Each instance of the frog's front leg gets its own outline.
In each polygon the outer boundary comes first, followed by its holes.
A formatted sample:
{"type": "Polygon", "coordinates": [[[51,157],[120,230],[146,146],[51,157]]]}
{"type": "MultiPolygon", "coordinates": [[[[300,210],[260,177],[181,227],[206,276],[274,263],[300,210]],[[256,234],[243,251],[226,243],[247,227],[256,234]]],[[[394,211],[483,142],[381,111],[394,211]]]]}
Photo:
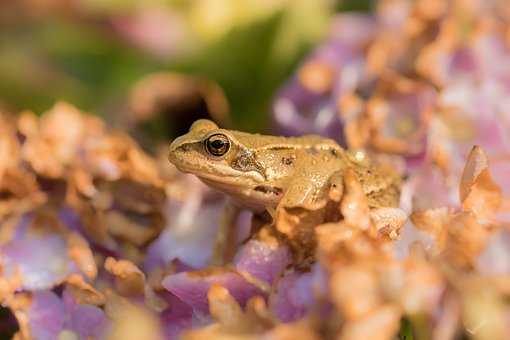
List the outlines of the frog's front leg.
{"type": "Polygon", "coordinates": [[[289,208],[302,208],[308,210],[317,210],[323,208],[326,204],[328,199],[327,195],[329,187],[328,178],[319,172],[321,171],[314,171],[313,172],[308,172],[300,174],[293,179],[278,205],[277,210],[282,207],[289,208]]]}
{"type": "Polygon", "coordinates": [[[210,264],[216,266],[222,265],[232,260],[236,250],[237,230],[237,220],[242,209],[229,200],[227,200],[220,221],[211,259],[210,264]]]}
{"type": "Polygon", "coordinates": [[[329,186],[328,181],[308,181],[301,177],[297,177],[291,184],[279,204],[276,210],[275,223],[276,230],[283,234],[293,249],[296,260],[300,262],[310,258],[313,254],[315,247],[315,242],[314,227],[323,222],[326,215],[326,205],[328,201],[327,193],[329,186]]]}

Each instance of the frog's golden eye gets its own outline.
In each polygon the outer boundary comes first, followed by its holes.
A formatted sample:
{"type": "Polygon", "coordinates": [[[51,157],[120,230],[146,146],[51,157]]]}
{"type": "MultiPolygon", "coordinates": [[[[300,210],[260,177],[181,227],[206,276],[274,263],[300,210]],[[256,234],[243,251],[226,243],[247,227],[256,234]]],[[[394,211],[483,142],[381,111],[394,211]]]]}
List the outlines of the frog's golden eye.
{"type": "Polygon", "coordinates": [[[208,153],[212,155],[217,157],[222,156],[227,153],[230,147],[230,142],[227,136],[226,136],[222,134],[214,134],[205,140],[205,147],[208,153]]]}

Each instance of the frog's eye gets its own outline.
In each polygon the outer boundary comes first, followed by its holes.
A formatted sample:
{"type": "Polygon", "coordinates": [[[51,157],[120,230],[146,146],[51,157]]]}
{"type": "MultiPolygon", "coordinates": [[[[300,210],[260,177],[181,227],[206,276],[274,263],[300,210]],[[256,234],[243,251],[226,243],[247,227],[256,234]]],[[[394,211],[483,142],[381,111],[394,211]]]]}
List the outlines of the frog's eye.
{"type": "Polygon", "coordinates": [[[222,156],[227,153],[230,147],[230,143],[228,137],[222,134],[214,134],[205,140],[205,147],[208,153],[214,156],[219,157],[217,156],[222,156]]]}

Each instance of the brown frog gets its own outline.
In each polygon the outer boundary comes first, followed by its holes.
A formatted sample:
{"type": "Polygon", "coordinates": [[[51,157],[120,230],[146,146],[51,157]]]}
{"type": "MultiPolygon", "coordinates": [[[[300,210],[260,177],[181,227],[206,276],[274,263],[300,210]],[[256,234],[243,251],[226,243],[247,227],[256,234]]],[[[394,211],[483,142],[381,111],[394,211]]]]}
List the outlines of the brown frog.
{"type": "MultiPolygon", "coordinates": [[[[253,134],[236,131],[221,129],[213,122],[208,120],[197,120],[191,127],[188,133],[174,140],[170,146],[169,159],[180,171],[194,174],[208,185],[229,195],[236,206],[248,208],[256,212],[268,211],[275,219],[281,209],[300,209],[304,211],[316,212],[324,208],[331,199],[332,190],[342,194],[343,173],[348,169],[352,169],[361,185],[371,208],[398,206],[400,190],[400,178],[390,171],[385,171],[375,166],[361,153],[346,151],[332,140],[313,135],[298,137],[283,137],[253,134]]],[[[323,221],[308,221],[317,224],[323,221]]]]}

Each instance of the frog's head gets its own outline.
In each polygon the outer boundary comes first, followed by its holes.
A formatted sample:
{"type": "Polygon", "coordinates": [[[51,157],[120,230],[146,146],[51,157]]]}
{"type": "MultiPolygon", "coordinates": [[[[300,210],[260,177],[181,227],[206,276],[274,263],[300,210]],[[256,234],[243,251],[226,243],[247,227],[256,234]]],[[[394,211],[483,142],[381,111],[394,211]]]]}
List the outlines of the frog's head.
{"type": "Polygon", "coordinates": [[[169,160],[181,171],[194,174],[211,185],[221,190],[255,186],[265,180],[264,170],[256,160],[249,147],[242,144],[234,135],[241,133],[218,128],[215,123],[209,120],[201,119],[193,123],[188,133],[175,139],[170,145],[169,160]]]}

